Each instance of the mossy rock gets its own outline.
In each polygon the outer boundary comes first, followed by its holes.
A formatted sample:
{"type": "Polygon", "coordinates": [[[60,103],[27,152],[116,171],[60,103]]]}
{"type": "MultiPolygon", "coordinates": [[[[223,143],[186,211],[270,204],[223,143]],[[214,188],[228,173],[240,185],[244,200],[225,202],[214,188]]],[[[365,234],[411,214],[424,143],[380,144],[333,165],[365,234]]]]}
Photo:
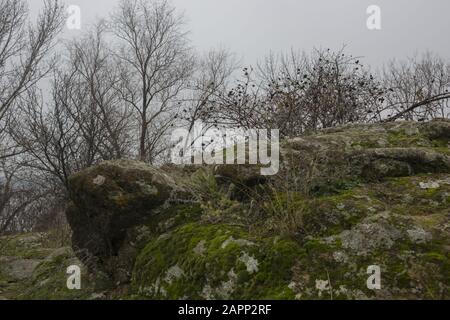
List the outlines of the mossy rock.
{"type": "MultiPolygon", "coordinates": [[[[124,282],[131,281],[131,290],[122,294],[120,288],[113,288],[110,297],[140,299],[422,299],[449,299],[450,259],[449,211],[450,205],[450,121],[434,121],[427,123],[403,122],[357,125],[322,130],[316,134],[283,141],[281,145],[281,164],[279,176],[261,178],[258,166],[207,166],[214,183],[203,189],[204,197],[195,196],[175,204],[171,200],[180,187],[189,189],[191,178],[205,169],[201,166],[168,169],[171,173],[141,163],[128,161],[108,162],[81,172],[71,178],[71,197],[73,202],[67,214],[74,231],[74,245],[98,257],[100,265],[125,272],[124,282]],[[374,265],[381,267],[381,290],[372,290],[367,288],[367,268],[374,265]],[[266,200],[273,209],[273,216],[264,211],[266,200]],[[261,191],[270,190],[267,197],[261,191]]],[[[49,280],[48,292],[41,291],[34,296],[58,297],[66,294],[55,289],[49,280]]],[[[43,275],[53,269],[56,276],[62,270],[43,264],[43,275]]]]}
{"type": "Polygon", "coordinates": [[[88,275],[86,266],[78,260],[70,247],[52,248],[47,247],[48,243],[47,240],[48,234],[44,233],[27,233],[1,237],[0,240],[0,299],[25,300],[78,300],[91,299],[94,292],[98,289],[101,283],[99,275],[96,276],[88,275]],[[67,267],[74,265],[79,266],[82,271],[81,280],[82,285],[81,290],[69,290],[67,287],[67,267]]]}
{"type": "Polygon", "coordinates": [[[87,270],[79,260],[75,256],[70,248],[61,248],[38,265],[34,271],[32,277],[29,281],[27,286],[17,298],[20,300],[85,300],[90,299],[95,291],[95,286],[94,282],[87,272],[87,270]],[[72,265],[76,265],[80,267],[81,271],[81,289],[68,289],[67,284],[68,274],[66,273],[67,267],[72,265]]]}
{"type": "Polygon", "coordinates": [[[185,225],[148,243],[137,258],[133,274],[133,289],[138,298],[159,299],[294,299],[293,291],[289,288],[292,274],[291,269],[294,265],[300,248],[294,241],[276,238],[253,238],[243,228],[223,224],[213,225],[194,223],[185,225]]]}
{"type": "Polygon", "coordinates": [[[447,248],[449,241],[438,236],[424,240],[428,233],[422,229],[411,229],[391,228],[389,224],[373,223],[366,224],[339,236],[330,238],[312,239],[304,244],[304,253],[298,261],[294,269],[293,284],[294,291],[300,299],[406,299],[450,299],[450,254],[447,248]],[[381,273],[381,289],[368,289],[367,282],[370,274],[367,269],[371,266],[379,266],[381,273]],[[362,241],[357,244],[351,241],[357,241],[358,237],[362,237],[362,241]],[[363,228],[367,228],[364,237],[361,233],[363,228]],[[376,232],[375,236],[370,232],[376,232]]]}
{"type": "MultiPolygon", "coordinates": [[[[423,174],[410,177],[389,178],[380,182],[364,183],[332,195],[291,197],[277,195],[278,201],[286,201],[279,208],[298,207],[301,214],[301,224],[291,227],[301,249],[298,253],[293,273],[292,287],[297,298],[305,299],[450,299],[450,235],[448,231],[450,220],[450,176],[446,174],[423,174]],[[376,265],[381,268],[381,290],[372,290],[367,287],[367,267],[376,265]],[[295,232],[294,227],[298,227],[298,232],[295,232]]],[[[271,224],[276,224],[278,220],[273,220],[271,224]]]]}
{"type": "Polygon", "coordinates": [[[281,150],[282,155],[281,172],[284,177],[289,176],[302,177],[296,184],[303,184],[304,190],[315,194],[328,193],[343,186],[354,183],[381,180],[385,178],[411,176],[423,173],[450,173],[450,121],[441,120],[422,123],[406,121],[392,123],[351,125],[322,130],[315,134],[307,136],[290,139],[283,142],[281,150]]]}
{"type": "Polygon", "coordinates": [[[448,212],[450,200],[450,176],[445,174],[433,174],[399,178],[392,178],[380,183],[367,184],[332,197],[321,197],[313,199],[314,210],[309,211],[309,218],[305,219],[306,226],[312,231],[304,240],[301,246],[304,251],[294,269],[294,289],[297,295],[303,299],[450,299],[450,236],[448,229],[450,218],[448,212]],[[367,268],[375,264],[381,268],[381,290],[371,290],[367,288],[367,268]],[[341,220],[334,224],[339,217],[352,217],[351,212],[360,213],[349,220],[341,220]],[[310,229],[318,225],[323,228],[310,229]],[[312,220],[315,212],[318,216],[312,220]]]}
{"type": "Polygon", "coordinates": [[[66,213],[73,232],[72,240],[76,253],[80,252],[84,255],[96,256],[100,260],[116,255],[123,243],[127,229],[140,224],[152,215],[152,210],[157,208],[164,204],[179,188],[168,174],[161,170],[140,162],[121,160],[119,161],[108,161],[82,171],[70,177],[69,182],[70,197],[72,202],[66,213]]]}
{"type": "Polygon", "coordinates": [[[0,237],[0,255],[24,259],[42,259],[48,256],[54,249],[49,248],[45,248],[43,244],[45,240],[46,235],[43,233],[25,233],[15,235],[0,237]]]}

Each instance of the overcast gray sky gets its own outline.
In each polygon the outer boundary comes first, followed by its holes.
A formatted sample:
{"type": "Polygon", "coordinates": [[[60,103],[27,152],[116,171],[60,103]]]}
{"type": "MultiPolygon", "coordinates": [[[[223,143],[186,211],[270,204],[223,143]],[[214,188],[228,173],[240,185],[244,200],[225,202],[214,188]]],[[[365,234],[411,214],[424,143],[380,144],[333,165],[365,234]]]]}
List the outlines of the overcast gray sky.
{"type": "MultiPolygon", "coordinates": [[[[444,0],[171,0],[172,4],[181,12],[185,13],[191,33],[191,39],[198,50],[207,50],[214,47],[222,46],[238,54],[245,63],[253,63],[272,50],[276,52],[292,48],[309,51],[314,47],[339,48],[344,44],[348,44],[348,53],[365,57],[365,61],[376,67],[394,57],[403,58],[428,50],[433,51],[450,60],[450,0],[444,0]],[[371,31],[366,28],[367,15],[366,10],[369,5],[378,5],[381,9],[381,30],[371,31]]],[[[78,5],[81,9],[83,29],[100,17],[107,17],[119,0],[65,0],[66,4],[78,5]]],[[[37,12],[42,5],[42,0],[28,0],[33,13],[37,12]]],[[[69,34],[75,36],[81,31],[70,31],[69,34]]]]}

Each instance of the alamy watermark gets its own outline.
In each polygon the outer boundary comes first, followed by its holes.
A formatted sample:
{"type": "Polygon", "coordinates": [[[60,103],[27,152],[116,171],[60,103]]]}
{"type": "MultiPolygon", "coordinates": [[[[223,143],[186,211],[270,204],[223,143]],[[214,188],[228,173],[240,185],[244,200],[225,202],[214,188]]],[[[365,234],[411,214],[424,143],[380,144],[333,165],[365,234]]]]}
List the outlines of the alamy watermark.
{"type": "Polygon", "coordinates": [[[370,276],[368,278],[366,283],[369,290],[380,290],[381,288],[381,270],[380,266],[376,265],[372,265],[367,268],[367,272],[370,276]]]}
{"type": "Polygon", "coordinates": [[[366,25],[369,30],[381,30],[381,8],[377,5],[371,5],[367,8],[366,12],[369,16],[366,21],[366,25]]]}
{"type": "MultiPolygon", "coordinates": [[[[66,26],[69,30],[81,30],[81,10],[80,6],[76,5],[69,5],[66,10],[67,15],[66,26]]],[[[381,30],[381,10],[380,6],[376,5],[371,5],[366,8],[366,13],[368,17],[366,21],[366,25],[369,30],[381,30]]]]}
{"type": "Polygon", "coordinates": [[[66,26],[69,30],[81,30],[81,8],[77,5],[69,5],[66,10],[67,15],[66,26]]]}
{"type": "Polygon", "coordinates": [[[77,265],[72,265],[68,267],[67,268],[66,273],[68,276],[66,283],[67,288],[70,290],[80,290],[81,288],[81,268],[77,265]]]}
{"type": "Polygon", "coordinates": [[[207,164],[211,165],[218,164],[238,164],[261,165],[261,175],[268,176],[277,174],[279,170],[280,151],[279,148],[279,130],[253,129],[248,130],[232,128],[221,129],[215,128],[204,130],[204,125],[201,123],[196,123],[192,130],[181,128],[174,130],[172,134],[171,140],[174,144],[171,154],[172,163],[177,164],[207,164]]]}

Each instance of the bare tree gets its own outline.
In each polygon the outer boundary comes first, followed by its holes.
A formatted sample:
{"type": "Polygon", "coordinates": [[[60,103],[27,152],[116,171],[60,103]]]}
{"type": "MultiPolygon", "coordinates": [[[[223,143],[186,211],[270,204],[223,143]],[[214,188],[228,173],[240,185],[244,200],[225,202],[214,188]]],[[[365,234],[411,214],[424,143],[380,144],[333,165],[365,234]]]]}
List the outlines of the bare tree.
{"type": "Polygon", "coordinates": [[[68,46],[69,60],[64,62],[67,66],[64,71],[69,81],[65,83],[65,87],[70,87],[70,99],[60,99],[69,103],[66,108],[77,123],[83,136],[90,140],[98,140],[98,148],[94,151],[100,153],[102,159],[115,159],[129,156],[132,151],[132,137],[133,127],[131,110],[122,100],[118,88],[121,82],[119,70],[116,66],[105,38],[105,24],[101,22],[79,40],[72,41],[68,46]]]}
{"type": "Polygon", "coordinates": [[[37,213],[36,206],[39,201],[44,195],[45,191],[33,183],[30,178],[30,174],[24,175],[23,166],[15,161],[9,161],[4,159],[0,161],[0,236],[6,233],[17,232],[30,231],[33,227],[37,217],[37,213]],[[28,179],[24,178],[28,175],[28,179]]]}
{"type": "MultiPolygon", "coordinates": [[[[185,139],[186,143],[185,148],[192,148],[201,137],[210,129],[218,126],[217,118],[214,115],[214,111],[218,102],[226,93],[229,87],[233,73],[237,70],[237,62],[233,54],[223,48],[210,51],[197,59],[196,69],[189,82],[188,89],[180,102],[181,108],[176,116],[177,120],[177,124],[187,128],[187,132],[192,135],[196,125],[202,124],[202,128],[201,132],[196,132],[194,138],[190,140],[185,139]]],[[[208,147],[204,143],[203,148],[208,147]]]]}
{"type": "Polygon", "coordinates": [[[86,144],[86,137],[82,136],[81,131],[65,106],[70,103],[66,101],[74,97],[67,92],[71,88],[65,84],[71,80],[55,74],[52,87],[52,99],[46,104],[40,91],[36,89],[27,91],[27,96],[22,98],[18,107],[19,112],[12,123],[10,134],[14,141],[26,151],[23,156],[28,168],[36,170],[47,176],[54,177],[59,189],[64,193],[68,185],[68,179],[71,174],[95,162],[94,142],[90,140],[86,144]]]}
{"type": "Polygon", "coordinates": [[[24,150],[23,158],[26,159],[26,167],[40,171],[60,189],[63,198],[66,194],[69,176],[75,172],[104,160],[124,158],[131,155],[133,146],[131,134],[133,130],[132,116],[129,108],[124,105],[117,87],[121,81],[119,70],[114,64],[113,56],[105,42],[103,23],[99,23],[94,29],[90,30],[79,39],[71,41],[66,47],[68,54],[52,72],[51,96],[44,99],[43,93],[37,88],[29,88],[17,104],[19,109],[11,122],[10,135],[16,144],[24,150]]]}
{"type": "Polygon", "coordinates": [[[183,29],[183,17],[177,15],[172,7],[166,2],[149,2],[141,0],[123,1],[120,4],[119,8],[112,17],[111,25],[114,35],[120,40],[120,48],[117,54],[121,62],[122,78],[122,83],[120,87],[121,96],[137,113],[140,127],[139,140],[139,156],[140,160],[152,162],[160,151],[156,146],[166,134],[174,120],[173,116],[178,107],[176,100],[182,90],[186,87],[187,81],[193,70],[194,62],[186,33],[183,29]]]}
{"type": "Polygon", "coordinates": [[[384,76],[385,86],[389,88],[389,94],[386,96],[387,100],[383,110],[384,111],[385,121],[393,121],[398,119],[415,120],[427,120],[438,117],[443,118],[449,117],[450,113],[449,103],[450,97],[450,64],[446,63],[443,59],[431,53],[427,53],[420,57],[416,57],[403,61],[391,61],[385,69],[384,76]]]}
{"type": "Polygon", "coordinates": [[[77,57],[67,69],[54,69],[51,85],[51,95],[50,99],[44,99],[43,93],[37,88],[27,90],[26,94],[17,102],[17,111],[11,123],[9,133],[16,145],[20,146],[24,152],[22,156],[25,162],[24,166],[41,172],[46,179],[50,180],[63,198],[67,195],[69,175],[104,160],[116,159],[125,157],[129,147],[127,137],[129,115],[126,110],[119,109],[117,97],[109,96],[110,83],[101,77],[105,75],[99,66],[95,64],[87,64],[88,60],[83,60],[86,65],[80,62],[77,57]],[[91,76],[92,67],[99,68],[91,76]]]}
{"type": "Polygon", "coordinates": [[[0,122],[4,120],[8,111],[17,99],[22,94],[29,88],[33,86],[51,70],[51,65],[46,65],[44,59],[49,53],[53,47],[55,38],[61,29],[63,22],[63,8],[57,0],[53,1],[49,0],[44,1],[44,8],[38,18],[36,25],[27,25],[28,10],[23,0],[0,0],[0,122]]]}
{"type": "Polygon", "coordinates": [[[23,149],[15,143],[8,134],[16,119],[18,104],[23,97],[27,95],[29,90],[34,90],[40,80],[44,78],[53,68],[53,60],[46,60],[55,44],[55,39],[62,27],[64,18],[62,5],[56,0],[44,0],[43,9],[39,15],[35,24],[28,24],[28,8],[23,0],[0,0],[0,165],[0,233],[19,231],[28,231],[32,228],[36,211],[35,207],[45,191],[29,180],[33,173],[25,169],[22,156],[23,149]]]}

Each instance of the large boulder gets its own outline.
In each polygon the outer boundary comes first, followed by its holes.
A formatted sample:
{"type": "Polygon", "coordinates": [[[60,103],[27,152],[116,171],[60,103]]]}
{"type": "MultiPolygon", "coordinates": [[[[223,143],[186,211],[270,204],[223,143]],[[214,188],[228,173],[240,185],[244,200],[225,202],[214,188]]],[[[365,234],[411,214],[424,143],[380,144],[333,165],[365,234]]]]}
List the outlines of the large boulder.
{"type": "Polygon", "coordinates": [[[163,205],[179,189],[172,178],[163,171],[140,162],[124,160],[118,161],[108,161],[82,171],[70,177],[69,188],[71,203],[67,211],[67,218],[73,232],[72,239],[74,249],[82,259],[94,258],[100,263],[117,254],[126,236],[127,229],[140,224],[152,217],[155,213],[153,210],[163,205]]]}
{"type": "Polygon", "coordinates": [[[281,177],[289,176],[298,179],[294,182],[306,192],[321,193],[333,192],[346,184],[353,184],[358,182],[377,181],[383,178],[409,176],[424,173],[450,173],[450,120],[437,120],[425,123],[411,122],[399,122],[376,124],[352,125],[322,130],[315,134],[282,141],[281,154],[281,177]]]}

